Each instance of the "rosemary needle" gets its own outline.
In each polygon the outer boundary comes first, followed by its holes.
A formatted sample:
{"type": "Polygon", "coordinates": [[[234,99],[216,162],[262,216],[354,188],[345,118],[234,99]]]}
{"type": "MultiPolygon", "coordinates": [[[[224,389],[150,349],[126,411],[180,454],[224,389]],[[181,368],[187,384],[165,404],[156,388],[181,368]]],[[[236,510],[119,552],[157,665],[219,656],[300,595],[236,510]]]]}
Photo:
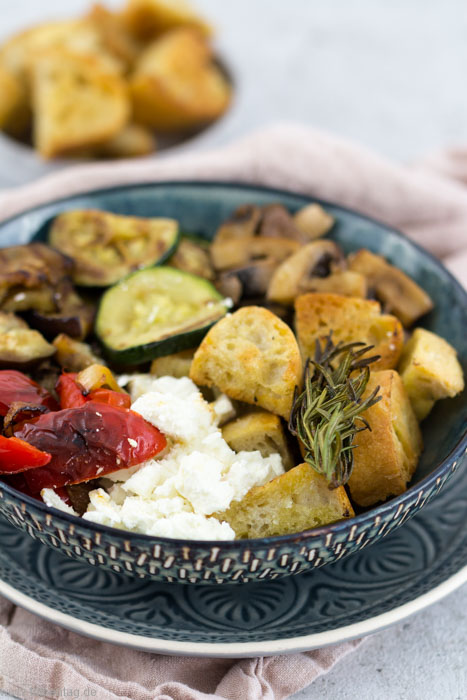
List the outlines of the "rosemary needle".
{"type": "Polygon", "coordinates": [[[333,345],[331,333],[322,345],[317,341],[314,359],[308,359],[305,365],[303,387],[301,393],[296,386],[289,424],[289,429],[293,435],[297,436],[305,450],[305,461],[328,480],[330,488],[336,488],[346,483],[350,477],[353,467],[353,439],[358,432],[371,428],[367,421],[360,415],[382,398],[378,396],[379,386],[365,400],[361,398],[367,385],[370,373],[369,365],[380,356],[364,357],[372,347],[360,342],[333,345]]]}

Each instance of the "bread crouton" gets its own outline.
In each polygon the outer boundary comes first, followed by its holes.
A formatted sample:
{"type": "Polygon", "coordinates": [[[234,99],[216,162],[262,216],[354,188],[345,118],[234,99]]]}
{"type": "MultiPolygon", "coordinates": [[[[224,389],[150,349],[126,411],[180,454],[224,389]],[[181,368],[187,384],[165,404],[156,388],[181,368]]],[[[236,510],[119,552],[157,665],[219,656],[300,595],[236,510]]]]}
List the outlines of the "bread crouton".
{"type": "Polygon", "coordinates": [[[222,435],[231,448],[236,452],[258,450],[264,458],[273,453],[279,453],[282,459],[283,466],[287,470],[294,466],[294,462],[288,446],[284,430],[279,417],[271,413],[259,411],[244,415],[224,425],[222,429],[222,435]]]}
{"type": "Polygon", "coordinates": [[[301,383],[302,367],[300,353],[295,337],[291,330],[282,320],[266,309],[254,306],[242,308],[218,322],[210,330],[195,353],[189,376],[199,385],[216,386],[229,397],[255,405],[288,419],[291,408],[295,386],[301,383]]]}
{"type": "Polygon", "coordinates": [[[410,326],[421,316],[425,314],[433,308],[432,300],[427,293],[400,269],[390,264],[381,256],[375,254],[365,249],[349,255],[349,268],[366,276],[369,285],[374,291],[378,299],[383,303],[385,310],[396,315],[406,327],[410,326]]]}
{"type": "Polygon", "coordinates": [[[158,377],[167,376],[178,378],[189,376],[194,353],[194,349],[189,349],[154,359],[151,364],[150,373],[158,377]]]}
{"type": "Polygon", "coordinates": [[[372,365],[372,369],[385,369],[394,368],[397,364],[402,350],[403,340],[403,329],[398,319],[394,316],[380,313],[381,309],[379,302],[334,294],[310,293],[298,297],[295,303],[297,336],[304,360],[309,357],[314,357],[316,340],[323,340],[331,331],[334,343],[341,341],[346,343],[361,341],[375,348],[369,352],[382,356],[372,365]]]}
{"type": "Polygon", "coordinates": [[[439,336],[422,328],[416,328],[412,336],[403,348],[399,369],[402,379],[416,415],[420,422],[426,417],[437,400],[455,396],[464,389],[464,380],[462,368],[457,358],[456,350],[445,340],[439,336]]]}
{"type": "Polygon", "coordinates": [[[423,445],[419,425],[399,374],[393,370],[372,372],[364,395],[367,396],[379,385],[382,399],[363,413],[363,417],[369,422],[371,429],[360,432],[355,436],[354,463],[353,471],[348,482],[352,499],[361,506],[371,506],[392,496],[396,496],[404,492],[416,468],[423,445]]]}
{"type": "Polygon", "coordinates": [[[128,30],[135,36],[144,40],[150,39],[170,30],[181,27],[193,27],[203,35],[208,36],[212,33],[208,24],[194,12],[189,3],[182,0],[129,0],[121,15],[122,20],[128,30]]]}
{"type": "Polygon", "coordinates": [[[25,89],[22,83],[0,63],[0,129],[5,131],[15,136],[22,136],[27,131],[31,118],[30,111],[25,89]]]}
{"type": "Polygon", "coordinates": [[[125,69],[130,69],[135,62],[138,55],[142,48],[140,44],[128,31],[120,15],[98,3],[93,6],[86,19],[97,31],[99,35],[103,45],[107,51],[121,61],[125,69]]]}
{"type": "Polygon", "coordinates": [[[125,85],[118,75],[103,72],[100,65],[90,56],[77,55],[61,51],[51,51],[43,54],[35,61],[33,71],[33,99],[35,118],[34,141],[41,155],[46,158],[62,155],[79,148],[90,146],[113,137],[125,126],[129,115],[129,105],[125,85]]]}
{"type": "Polygon", "coordinates": [[[130,90],[133,102],[134,118],[138,122],[162,131],[174,132],[193,129],[217,118],[224,112],[230,102],[231,88],[223,74],[212,60],[211,49],[199,34],[191,29],[182,29],[172,31],[150,45],[142,54],[136,65],[135,71],[130,81],[130,90]]]}
{"type": "Polygon", "coordinates": [[[344,487],[330,490],[326,479],[315,471],[307,463],[303,463],[262,486],[252,488],[241,501],[232,502],[226,511],[213,515],[219,520],[228,522],[235,531],[237,538],[255,538],[296,533],[355,516],[344,487]]]}

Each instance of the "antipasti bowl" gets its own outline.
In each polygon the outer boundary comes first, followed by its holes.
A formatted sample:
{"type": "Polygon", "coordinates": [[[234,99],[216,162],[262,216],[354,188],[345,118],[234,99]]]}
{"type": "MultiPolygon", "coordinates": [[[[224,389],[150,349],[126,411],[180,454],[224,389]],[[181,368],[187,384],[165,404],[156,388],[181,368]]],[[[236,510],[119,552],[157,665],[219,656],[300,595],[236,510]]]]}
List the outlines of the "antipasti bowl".
{"type": "MultiPolygon", "coordinates": [[[[139,577],[169,582],[200,583],[224,583],[268,580],[302,572],[334,562],[372,544],[402,525],[427,503],[434,499],[455,471],[467,467],[467,399],[465,392],[454,400],[439,402],[422,426],[425,448],[410,487],[404,494],[347,520],[297,534],[259,539],[219,542],[178,540],[137,534],[95,524],[51,508],[0,482],[0,515],[36,539],[72,558],[97,566],[139,577]]],[[[92,192],[42,205],[5,222],[0,227],[0,246],[27,242],[43,235],[49,221],[59,212],[79,208],[96,208],[135,216],[164,216],[178,218],[182,228],[208,238],[212,237],[218,225],[238,206],[246,203],[265,204],[280,202],[293,212],[311,201],[306,197],[282,191],[232,184],[208,183],[163,183],[154,185],[137,185],[92,192]]],[[[444,337],[457,349],[462,366],[467,372],[467,294],[440,262],[396,231],[356,213],[326,202],[325,207],[336,218],[336,225],[330,235],[347,252],[364,247],[382,255],[422,285],[434,301],[434,310],[422,320],[422,325],[444,337]]]]}

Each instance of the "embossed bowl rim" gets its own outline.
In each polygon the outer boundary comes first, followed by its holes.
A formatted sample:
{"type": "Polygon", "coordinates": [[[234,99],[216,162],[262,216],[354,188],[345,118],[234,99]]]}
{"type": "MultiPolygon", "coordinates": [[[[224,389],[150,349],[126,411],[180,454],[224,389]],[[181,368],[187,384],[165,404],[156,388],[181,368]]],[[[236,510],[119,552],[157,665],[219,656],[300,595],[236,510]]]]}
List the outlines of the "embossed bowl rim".
{"type": "MultiPolygon", "coordinates": [[[[259,538],[232,540],[190,540],[147,535],[95,523],[50,507],[2,482],[2,488],[13,500],[24,503],[47,514],[51,514],[67,523],[79,528],[110,535],[132,541],[147,542],[148,546],[160,543],[173,547],[183,547],[189,542],[191,547],[207,548],[216,547],[223,551],[302,542],[344,532],[355,526],[370,525],[379,517],[381,522],[386,521],[389,514],[394,513],[392,519],[397,520],[405,506],[413,502],[415,493],[420,492],[416,505],[421,502],[420,508],[424,505],[422,498],[424,492],[436,485],[462,455],[467,452],[467,424],[462,435],[446,457],[426,476],[417,483],[411,486],[402,494],[350,519],[292,534],[259,538]]],[[[316,202],[324,207],[331,207],[339,211],[345,212],[371,223],[401,239],[416,251],[418,256],[425,256],[438,268],[463,299],[463,310],[467,313],[467,291],[442,263],[439,259],[400,231],[374,218],[328,200],[321,199],[282,189],[231,181],[172,180],[166,181],[133,183],[126,185],[105,187],[87,191],[80,191],[64,197],[44,202],[9,218],[0,223],[0,235],[3,226],[45,207],[68,201],[76,197],[83,197],[142,188],[161,188],[174,186],[217,187],[260,191],[279,197],[295,197],[310,203],[316,202]]]]}

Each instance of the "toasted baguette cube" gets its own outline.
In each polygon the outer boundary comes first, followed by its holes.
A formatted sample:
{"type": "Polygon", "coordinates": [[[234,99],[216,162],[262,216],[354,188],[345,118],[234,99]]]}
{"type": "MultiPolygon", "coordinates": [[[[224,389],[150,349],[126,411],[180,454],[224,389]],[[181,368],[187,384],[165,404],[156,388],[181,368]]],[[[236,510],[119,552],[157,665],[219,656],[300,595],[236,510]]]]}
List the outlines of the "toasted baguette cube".
{"type": "Polygon", "coordinates": [[[426,292],[400,269],[390,264],[381,256],[375,254],[363,248],[349,256],[349,268],[366,276],[368,281],[369,287],[374,289],[376,295],[382,302],[387,310],[394,314],[400,319],[404,326],[410,326],[421,316],[425,314],[433,308],[433,302],[426,292]]]}
{"type": "Polygon", "coordinates": [[[172,31],[154,42],[145,50],[137,63],[130,85],[135,121],[162,131],[173,132],[192,129],[217,118],[226,110],[230,100],[231,88],[221,71],[212,60],[210,48],[200,35],[192,29],[182,29],[172,31]]]}
{"type": "Polygon", "coordinates": [[[264,410],[244,415],[224,425],[222,429],[222,434],[225,440],[235,452],[258,450],[264,458],[273,453],[280,454],[284,468],[288,470],[295,465],[287,442],[284,430],[279,417],[264,410]]]}
{"type": "Polygon", "coordinates": [[[457,358],[456,350],[445,340],[439,336],[422,328],[416,328],[403,350],[399,367],[399,371],[417,417],[420,422],[426,417],[437,400],[455,396],[464,389],[464,380],[462,368],[457,358]]]}
{"type": "Polygon", "coordinates": [[[132,67],[142,47],[138,41],[128,31],[120,15],[110,10],[103,5],[97,3],[93,5],[86,19],[92,27],[96,30],[103,45],[107,51],[121,61],[124,67],[128,69],[132,67]]]}
{"type": "Polygon", "coordinates": [[[213,32],[208,24],[194,12],[189,3],[182,0],[128,0],[127,4],[122,13],[121,17],[128,30],[135,36],[141,39],[146,40],[170,30],[182,27],[189,27],[194,28],[207,37],[213,32]]]}
{"type": "Polygon", "coordinates": [[[22,83],[0,63],[0,129],[19,136],[26,131],[30,118],[29,108],[26,93],[22,83]]]}
{"type": "Polygon", "coordinates": [[[189,376],[194,353],[195,352],[191,349],[160,357],[152,361],[150,373],[158,377],[167,376],[178,378],[189,376]]]}
{"type": "Polygon", "coordinates": [[[364,412],[363,417],[369,422],[371,429],[360,432],[355,436],[354,468],[348,483],[352,499],[360,506],[371,506],[392,496],[396,496],[404,492],[416,468],[423,445],[422,438],[418,422],[399,374],[393,370],[384,370],[371,373],[365,393],[366,397],[379,385],[381,400],[364,412]]]}
{"type": "Polygon", "coordinates": [[[215,386],[230,397],[258,406],[287,419],[290,414],[295,386],[300,384],[302,372],[300,352],[294,335],[289,327],[273,313],[262,307],[251,306],[242,308],[218,322],[210,330],[195,353],[190,372],[191,379],[200,385],[215,386]]]}
{"type": "Polygon", "coordinates": [[[78,55],[59,50],[42,53],[33,64],[33,107],[35,115],[34,141],[41,155],[47,159],[66,154],[76,149],[92,146],[115,136],[126,124],[129,114],[129,104],[125,84],[117,74],[104,72],[100,63],[91,56],[78,55]]]}
{"type": "Polygon", "coordinates": [[[228,522],[235,531],[237,538],[255,538],[296,533],[355,516],[344,487],[330,490],[326,479],[311,468],[306,462],[295,467],[262,486],[253,487],[241,501],[232,502],[225,512],[214,514],[219,520],[228,522]]]}
{"type": "Polygon", "coordinates": [[[380,304],[374,301],[328,293],[310,293],[299,296],[295,302],[297,336],[304,360],[309,357],[313,357],[315,353],[316,340],[322,340],[332,331],[333,342],[354,342],[361,341],[375,347],[369,353],[380,355],[380,359],[372,365],[372,369],[385,369],[394,368],[397,364],[402,350],[403,340],[403,331],[400,321],[394,316],[380,313],[380,304]]]}

